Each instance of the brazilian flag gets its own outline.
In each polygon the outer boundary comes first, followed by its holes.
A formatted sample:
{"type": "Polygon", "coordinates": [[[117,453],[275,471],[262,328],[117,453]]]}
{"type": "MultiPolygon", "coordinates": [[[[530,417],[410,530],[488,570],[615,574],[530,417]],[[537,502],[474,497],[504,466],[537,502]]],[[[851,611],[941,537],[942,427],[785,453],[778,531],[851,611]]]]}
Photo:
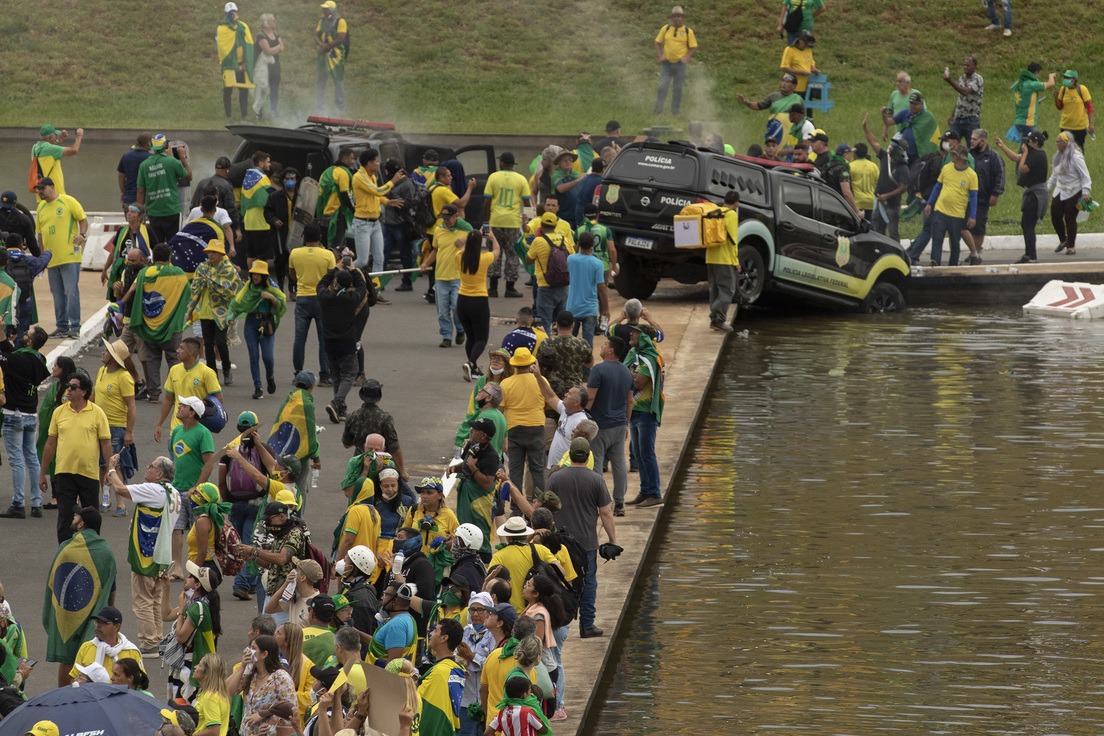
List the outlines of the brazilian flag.
{"type": "Polygon", "coordinates": [[[480,529],[483,534],[483,545],[479,552],[491,555],[492,550],[490,545],[495,484],[486,490],[472,478],[465,475],[461,477],[458,492],[456,511],[457,516],[460,523],[471,523],[480,529]]]}
{"type": "Polygon", "coordinates": [[[242,214],[244,227],[248,231],[269,231],[270,226],[264,217],[264,208],[267,203],[272,186],[269,177],[260,168],[251,168],[245,174],[241,189],[241,201],[240,210],[242,214]]]}
{"type": "Polygon", "coordinates": [[[172,265],[154,265],[142,270],[137,277],[135,291],[140,298],[134,300],[130,321],[130,328],[140,339],[148,343],[159,344],[166,342],[175,334],[183,330],[187,306],[191,293],[188,275],[181,269],[172,265]]]}
{"type": "Polygon", "coordinates": [[[466,673],[464,668],[453,659],[447,658],[436,662],[422,678],[418,687],[418,693],[422,700],[422,706],[420,716],[420,735],[425,736],[442,736],[455,734],[459,728],[459,713],[461,697],[463,693],[466,673]]]}
{"type": "Polygon", "coordinates": [[[6,271],[0,271],[0,312],[3,316],[3,322],[4,326],[12,326],[15,322],[15,308],[19,300],[19,290],[17,284],[6,271]]]}
{"type": "Polygon", "coordinates": [[[315,413],[313,399],[310,393],[304,389],[297,389],[290,393],[279,411],[270,433],[268,443],[278,455],[293,455],[302,460],[308,457],[316,457],[318,453],[318,445],[315,429],[315,413]]]}
{"type": "Polygon", "coordinates": [[[94,636],[94,616],[108,601],[116,577],[116,563],[109,543],[92,530],[84,529],[60,546],[50,571],[46,587],[42,622],[48,636],[47,661],[69,663],[74,661],[81,644],[94,636]]]}

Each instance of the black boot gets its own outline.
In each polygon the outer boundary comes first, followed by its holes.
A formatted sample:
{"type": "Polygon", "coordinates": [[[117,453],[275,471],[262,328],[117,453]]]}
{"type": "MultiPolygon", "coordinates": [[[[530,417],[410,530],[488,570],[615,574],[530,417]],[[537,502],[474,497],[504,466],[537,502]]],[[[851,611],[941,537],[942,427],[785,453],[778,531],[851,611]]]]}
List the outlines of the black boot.
{"type": "Polygon", "coordinates": [[[491,277],[488,292],[489,296],[494,298],[498,298],[498,285],[499,281],[498,277],[491,277]]]}
{"type": "Polygon", "coordinates": [[[523,295],[515,289],[515,282],[511,281],[506,281],[506,288],[504,293],[504,297],[511,298],[519,298],[523,295]]]}

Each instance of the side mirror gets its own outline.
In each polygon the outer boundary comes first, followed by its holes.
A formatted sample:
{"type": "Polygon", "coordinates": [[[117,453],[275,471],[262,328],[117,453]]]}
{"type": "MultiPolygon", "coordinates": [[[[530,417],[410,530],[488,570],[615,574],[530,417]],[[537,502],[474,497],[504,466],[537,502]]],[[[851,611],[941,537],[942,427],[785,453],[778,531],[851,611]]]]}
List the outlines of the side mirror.
{"type": "Polygon", "coordinates": [[[866,234],[870,232],[870,223],[865,219],[859,219],[858,232],[866,234]]]}

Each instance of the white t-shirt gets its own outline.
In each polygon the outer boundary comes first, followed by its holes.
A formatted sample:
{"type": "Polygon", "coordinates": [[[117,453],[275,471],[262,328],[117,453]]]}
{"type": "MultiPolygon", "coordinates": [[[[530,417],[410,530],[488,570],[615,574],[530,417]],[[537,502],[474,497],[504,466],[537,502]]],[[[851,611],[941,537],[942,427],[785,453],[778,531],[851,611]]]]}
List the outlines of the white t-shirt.
{"type": "Polygon", "coordinates": [[[554,468],[569,449],[573,434],[578,424],[589,417],[585,410],[572,414],[568,414],[561,399],[556,406],[559,413],[558,426],[551,443],[547,457],[546,468],[554,468]]]}
{"type": "MultiPolygon", "coordinates": [[[[144,505],[151,508],[163,508],[166,500],[165,490],[161,483],[145,482],[128,486],[127,488],[134,503],[144,505]]],[[[168,513],[170,526],[175,525],[181,510],[181,501],[178,491],[173,487],[172,492],[172,502],[168,513]]]]}
{"type": "MultiPolygon", "coordinates": [[[[213,220],[220,226],[232,225],[232,221],[227,211],[221,207],[217,207],[213,220]]],[[[191,222],[204,216],[200,207],[194,207],[189,213],[187,222],[191,222]]]]}

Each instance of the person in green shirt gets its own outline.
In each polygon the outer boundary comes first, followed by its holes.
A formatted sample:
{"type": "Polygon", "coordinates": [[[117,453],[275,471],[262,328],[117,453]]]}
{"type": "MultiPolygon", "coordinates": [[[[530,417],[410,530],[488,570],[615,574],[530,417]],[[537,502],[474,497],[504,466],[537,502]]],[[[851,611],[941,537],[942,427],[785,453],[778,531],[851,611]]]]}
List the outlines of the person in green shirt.
{"type": "Polygon", "coordinates": [[[83,128],[76,129],[74,143],[69,146],[58,145],[67,139],[69,134],[67,130],[58,130],[52,124],[43,124],[40,128],[40,140],[32,146],[32,158],[36,161],[41,177],[48,177],[52,179],[59,194],[65,194],[64,177],[61,165],[62,159],[79,153],[84,134],[83,128]]]}
{"type": "Polygon", "coordinates": [[[1026,69],[1021,69],[1017,79],[1011,86],[1014,100],[1015,114],[1014,124],[1022,138],[1035,129],[1039,93],[1055,86],[1056,73],[1050,73],[1046,82],[1039,81],[1038,74],[1043,68],[1039,62],[1031,62],[1026,69]]]}
{"type": "Polygon", "coordinates": [[[149,230],[155,244],[166,243],[179,231],[181,206],[179,187],[191,182],[192,172],[187,155],[187,149],[183,147],[175,148],[173,157],[167,154],[168,139],[163,133],[152,137],[150,156],[139,166],[137,200],[145,207],[149,222],[149,230]]]}

